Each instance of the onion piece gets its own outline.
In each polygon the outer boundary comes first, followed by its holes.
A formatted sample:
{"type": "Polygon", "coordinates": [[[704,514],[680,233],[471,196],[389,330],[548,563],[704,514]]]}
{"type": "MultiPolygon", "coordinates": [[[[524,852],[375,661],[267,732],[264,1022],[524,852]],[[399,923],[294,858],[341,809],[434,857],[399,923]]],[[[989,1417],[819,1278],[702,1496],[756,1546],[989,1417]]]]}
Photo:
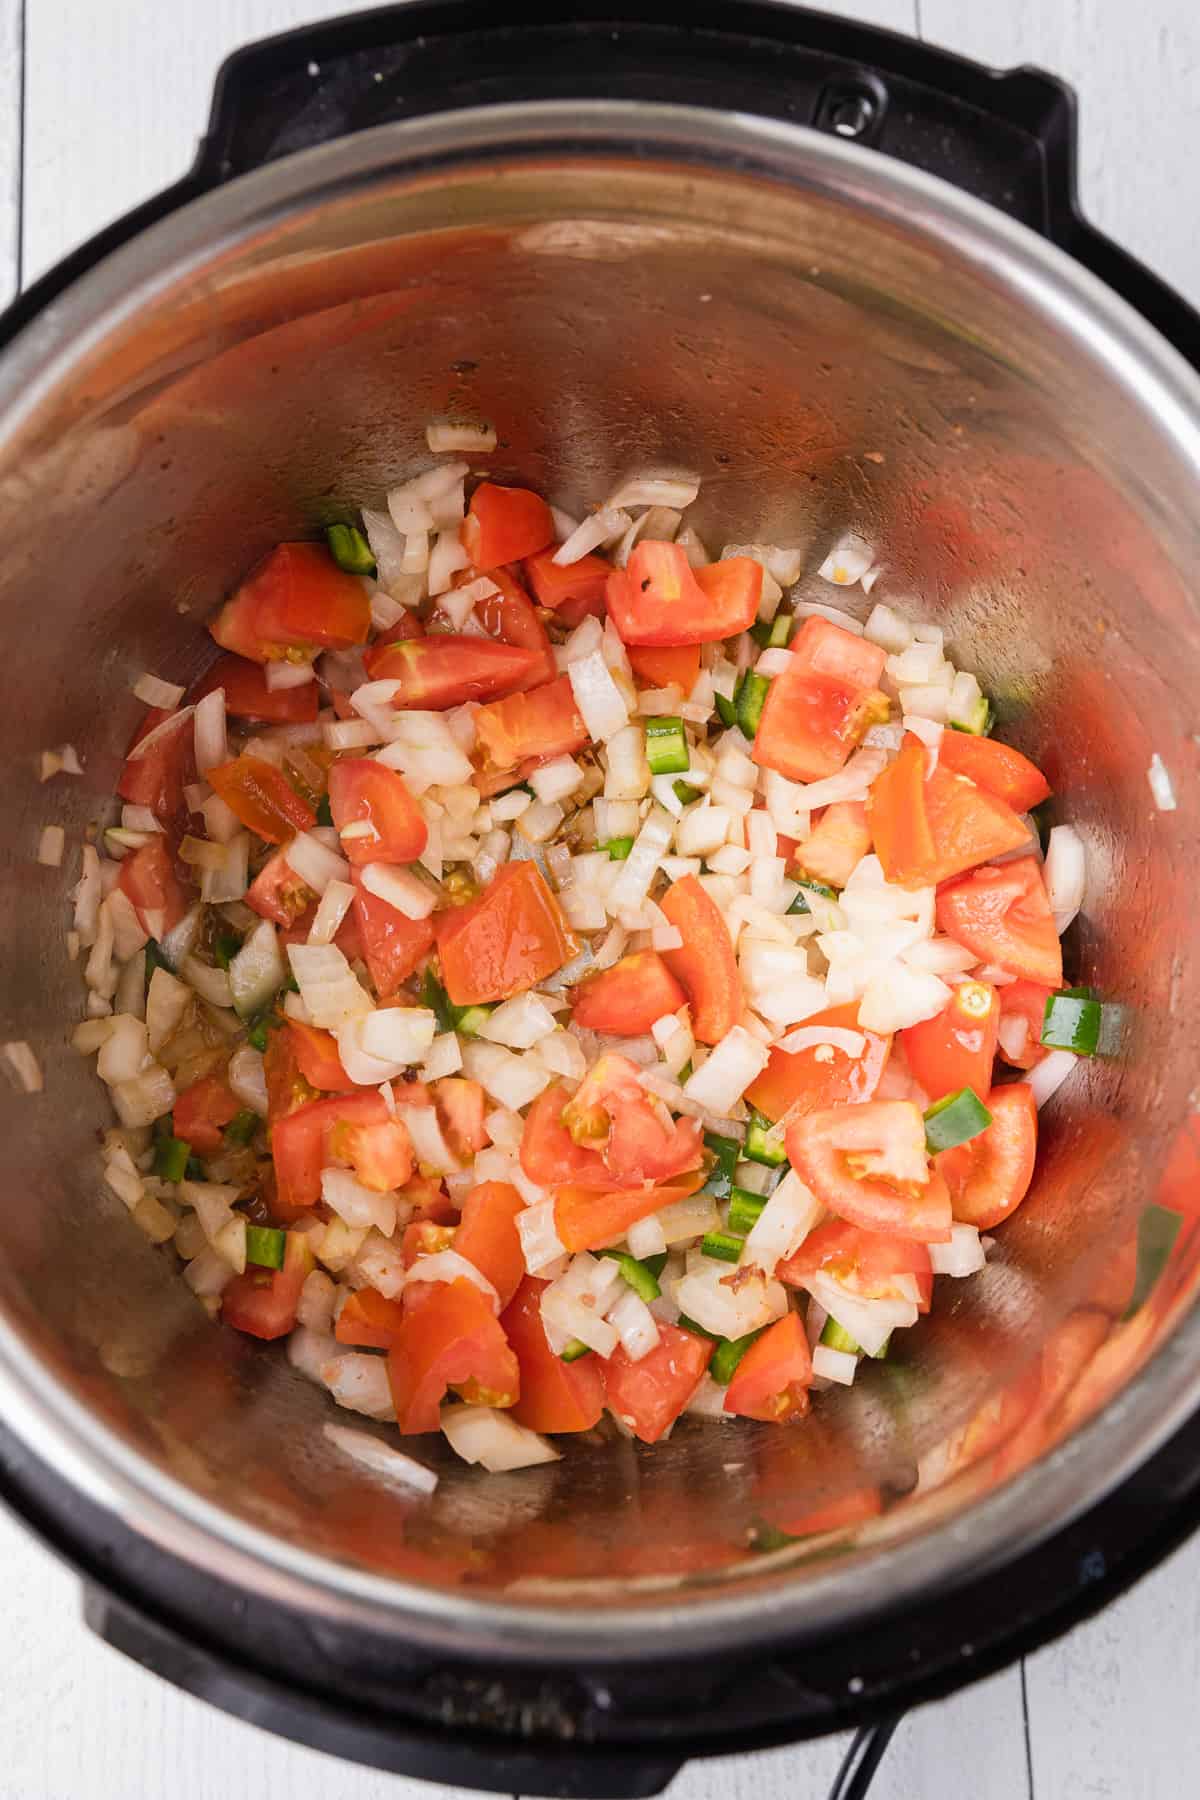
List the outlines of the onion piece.
{"type": "Polygon", "coordinates": [[[478,1036],[519,1051],[529,1049],[556,1029],[556,1019],[539,995],[533,992],[527,992],[499,1004],[479,1027],[478,1036]]]}
{"type": "Polygon", "coordinates": [[[674,830],[674,824],[669,814],[657,803],[651,809],[636,839],[628,857],[619,866],[619,873],[609,893],[609,910],[615,912],[639,906],[647,895],[663,855],[669,848],[674,830]]]}
{"type": "Polygon", "coordinates": [[[801,1026],[780,1039],[776,1047],[790,1054],[796,1053],[806,1049],[829,1045],[844,1052],[849,1058],[856,1059],[861,1057],[866,1047],[866,1037],[862,1032],[846,1028],[826,1026],[801,1026]]]}
{"type": "Polygon", "coordinates": [[[779,1263],[793,1256],[823,1215],[824,1207],[793,1170],[789,1170],[770,1197],[748,1235],[742,1252],[741,1263],[757,1265],[771,1276],[779,1263]]]}
{"type": "Polygon", "coordinates": [[[608,1322],[614,1329],[630,1362],[638,1362],[657,1347],[660,1341],[658,1326],[645,1301],[633,1289],[628,1289],[608,1311],[608,1322]]]}
{"type": "Polygon", "coordinates": [[[353,974],[343,953],[333,945],[290,944],[288,948],[288,959],[313,1023],[322,1028],[335,1030],[346,1021],[372,1011],[371,1000],[353,974]]]}
{"type": "Polygon", "coordinates": [[[818,1271],[805,1278],[803,1286],[869,1356],[876,1355],[882,1348],[892,1330],[906,1328],[917,1322],[918,1305],[904,1298],[865,1299],[850,1292],[825,1271],[818,1271]]]}
{"type": "Polygon", "coordinates": [[[518,1055],[499,1045],[477,1039],[463,1044],[463,1066],[468,1077],[479,1082],[490,1096],[501,1105],[517,1112],[528,1104],[550,1084],[551,1075],[540,1060],[530,1055],[518,1055]]]}
{"type": "Polygon", "coordinates": [[[810,811],[842,801],[865,799],[871,785],[887,764],[888,756],[884,750],[863,748],[855,752],[837,774],[802,786],[801,790],[804,808],[810,811]]]}
{"type": "Polygon", "coordinates": [[[812,1372],[815,1377],[848,1386],[854,1384],[859,1358],[851,1352],[837,1350],[827,1345],[818,1343],[812,1349],[812,1372]]]}
{"type": "Polygon", "coordinates": [[[1060,1049],[1050,1051],[1024,1077],[1033,1092],[1036,1106],[1040,1109],[1054,1094],[1078,1064],[1079,1058],[1072,1052],[1060,1049]]]}
{"type": "Polygon", "coordinates": [[[986,1257],[977,1227],[963,1223],[954,1223],[951,1227],[951,1237],[949,1243],[933,1243],[928,1245],[932,1274],[960,1278],[968,1277],[986,1266],[986,1257]]]}
{"type": "Polygon", "coordinates": [[[374,1227],[389,1239],[397,1228],[395,1194],[368,1189],[347,1169],[330,1167],[321,1170],[321,1198],[352,1229],[374,1227]]]}
{"type": "Polygon", "coordinates": [[[184,687],[161,679],[147,672],[142,672],[131,689],[136,697],[150,707],[170,712],[179,706],[185,691],[184,687]]]}
{"type": "Polygon", "coordinates": [[[419,920],[427,917],[434,911],[436,896],[430,885],[404,867],[380,863],[369,863],[360,869],[360,881],[366,891],[384,900],[410,919],[419,920]]]}
{"type": "Polygon", "coordinates": [[[876,561],[875,552],[864,537],[854,532],[848,532],[838,539],[816,572],[823,579],[839,586],[856,585],[876,561]]]}
{"type": "Polygon", "coordinates": [[[426,426],[425,436],[430,451],[436,454],[454,453],[485,454],[495,450],[497,442],[497,433],[495,427],[483,421],[433,421],[426,426]]]}
{"type": "Polygon", "coordinates": [[[628,707],[599,649],[568,664],[567,670],[577,708],[592,739],[605,744],[627,725],[629,717],[628,707]]]}
{"type": "Polygon", "coordinates": [[[525,1211],[517,1216],[516,1224],[527,1271],[530,1275],[539,1275],[565,1255],[565,1247],[557,1235],[554,1202],[547,1200],[527,1207],[525,1211]]]}
{"type": "Polygon", "coordinates": [[[684,1096],[715,1113],[727,1114],[767,1064],[769,1051],[741,1025],[734,1027],[713,1049],[706,1061],[690,1075],[683,1088],[684,1096]]]}
{"type": "Polygon", "coordinates": [[[228,760],[225,689],[218,687],[195,704],[193,724],[196,768],[203,778],[210,770],[228,760]]]}
{"type": "Polygon", "coordinates": [[[287,864],[302,882],[319,896],[323,895],[331,882],[349,884],[350,870],[348,862],[325,845],[310,830],[297,833],[283,849],[282,854],[287,864]]]}
{"type": "Polygon", "coordinates": [[[1078,832],[1068,824],[1052,827],[1049,834],[1044,870],[1047,893],[1057,931],[1061,936],[1077,915],[1083,902],[1086,876],[1086,853],[1084,843],[1078,832]]]}
{"type": "Polygon", "coordinates": [[[44,1087],[44,1078],[40,1063],[28,1042],[24,1040],[13,1040],[5,1043],[3,1047],[4,1058],[12,1075],[21,1091],[30,1094],[42,1091],[44,1087]]]}
{"type": "Polygon", "coordinates": [[[604,545],[620,538],[633,522],[625,511],[614,508],[602,508],[579,524],[557,548],[552,559],[557,566],[569,566],[604,545]]]}
{"type": "Polygon", "coordinates": [[[444,1407],[440,1416],[441,1428],[453,1450],[467,1463],[481,1465],[490,1472],[503,1472],[560,1460],[560,1454],[547,1439],[519,1424],[505,1411],[479,1406],[456,1405],[444,1407]]]}
{"type": "Polygon", "coordinates": [[[375,1473],[425,1494],[433,1494],[440,1479],[436,1472],[363,1430],[341,1426],[326,1422],[322,1428],[324,1438],[345,1455],[375,1473]]]}
{"type": "Polygon", "coordinates": [[[262,1054],[249,1044],[244,1044],[235,1051],[230,1061],[228,1072],[229,1085],[241,1104],[263,1119],[268,1116],[269,1105],[262,1054]]]}

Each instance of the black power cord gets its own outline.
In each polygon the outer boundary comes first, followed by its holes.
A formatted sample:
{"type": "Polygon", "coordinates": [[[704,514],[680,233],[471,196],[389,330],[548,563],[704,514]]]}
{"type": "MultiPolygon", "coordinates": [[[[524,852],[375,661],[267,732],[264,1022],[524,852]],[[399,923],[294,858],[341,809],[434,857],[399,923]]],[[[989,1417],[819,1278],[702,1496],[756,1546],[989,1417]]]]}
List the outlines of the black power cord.
{"type": "Polygon", "coordinates": [[[903,1716],[897,1715],[879,1721],[874,1725],[860,1727],[855,1733],[829,1792],[828,1800],[864,1800],[876,1771],[903,1716]]]}

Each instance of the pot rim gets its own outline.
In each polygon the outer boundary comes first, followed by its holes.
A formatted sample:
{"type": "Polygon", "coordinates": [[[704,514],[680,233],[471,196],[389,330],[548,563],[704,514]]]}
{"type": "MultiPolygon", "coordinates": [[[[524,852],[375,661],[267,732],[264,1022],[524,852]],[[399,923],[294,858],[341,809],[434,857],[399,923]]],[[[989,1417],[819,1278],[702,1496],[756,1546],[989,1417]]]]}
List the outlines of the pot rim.
{"type": "MultiPolygon", "coordinates": [[[[138,1455],[61,1386],[8,1320],[0,1318],[0,1414],[34,1454],[137,1532],[206,1573],[236,1581],[267,1599],[357,1630],[404,1637],[452,1653],[545,1662],[548,1655],[597,1663],[689,1655],[857,1627],[931,1589],[959,1584],[1040,1541],[1110,1492],[1169,1437],[1200,1403],[1200,1309],[1193,1307],[1131,1384],[1067,1441],[959,1518],[766,1590],[757,1581],[748,1592],[587,1612],[486,1599],[367,1573],[305,1551],[217,1507],[138,1455]]],[[[936,243],[1081,345],[1107,380],[1122,389],[1200,482],[1200,378],[1174,349],[1118,295],[1034,232],[934,177],[808,127],[700,108],[642,102],[590,100],[504,104],[388,124],[269,164],[183,206],[88,271],[18,335],[0,359],[0,434],[15,434],[66,372],[117,325],[221,253],[368,182],[396,181],[507,157],[628,155],[728,169],[808,190],[936,243]]]]}

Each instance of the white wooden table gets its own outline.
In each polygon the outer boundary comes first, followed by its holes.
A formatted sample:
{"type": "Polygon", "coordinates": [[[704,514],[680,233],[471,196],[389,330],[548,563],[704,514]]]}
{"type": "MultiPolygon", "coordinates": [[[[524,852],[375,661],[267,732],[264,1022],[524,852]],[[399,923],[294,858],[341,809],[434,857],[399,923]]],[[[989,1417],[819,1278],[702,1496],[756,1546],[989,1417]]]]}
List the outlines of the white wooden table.
{"type": "MultiPolygon", "coordinates": [[[[226,53],[243,42],[353,6],[345,0],[6,0],[0,0],[0,301],[106,222],[183,172],[205,121],[213,74],[226,53]]],[[[1197,1541],[1096,1621],[1005,1673],[905,1720],[872,1790],[882,1800],[1176,1800],[1200,1790],[1200,1547],[1197,1541]]],[[[77,1581],[0,1516],[5,1648],[0,1654],[0,1796],[7,1800],[242,1800],[242,1796],[290,1794],[298,1800],[433,1800],[434,1788],[342,1765],[218,1715],[152,1678],[91,1638],[80,1622],[77,1581]]],[[[1069,78],[1080,92],[1082,115],[1081,180],[1091,217],[1200,303],[1200,175],[1191,131],[1200,120],[1200,3],[1191,0],[842,0],[832,9],[934,40],[999,67],[1032,61],[1069,78]]],[[[825,1792],[845,1745],[841,1740],[689,1767],[672,1788],[672,1800],[814,1800],[825,1792]]]]}

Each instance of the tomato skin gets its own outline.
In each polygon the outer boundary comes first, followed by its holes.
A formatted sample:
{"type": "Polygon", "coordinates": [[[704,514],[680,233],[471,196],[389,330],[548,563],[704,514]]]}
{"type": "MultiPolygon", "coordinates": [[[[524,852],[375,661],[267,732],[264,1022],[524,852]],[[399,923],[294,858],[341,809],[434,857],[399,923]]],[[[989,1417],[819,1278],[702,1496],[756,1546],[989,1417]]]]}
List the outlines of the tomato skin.
{"type": "Polygon", "coordinates": [[[590,1431],[599,1421],[605,1405],[606,1371],[603,1359],[592,1355],[567,1364],[550,1349],[541,1320],[540,1300],[547,1283],[525,1275],[499,1321],[520,1364],[520,1396],[512,1410],[514,1419],[532,1430],[550,1433],[590,1431]]]}
{"type": "Polygon", "coordinates": [[[668,969],[685,990],[692,1009],[692,1031],[699,1042],[716,1045],[739,1021],[744,1009],[744,997],[732,941],[722,914],[694,874],[672,883],[661,900],[662,910],[684,939],[682,947],[661,953],[668,969]]]}
{"type": "Polygon", "coordinates": [[[284,1336],[294,1328],[301,1290],[315,1263],[306,1234],[288,1231],[282,1268],[274,1271],[248,1269],[229,1283],[221,1294],[221,1315],[223,1322],[247,1334],[269,1341],[284,1336]]]}
{"type": "Polygon", "coordinates": [[[549,507],[542,497],[527,489],[483,481],[473,494],[461,532],[462,543],[476,570],[490,572],[500,566],[532,556],[554,542],[554,523],[549,507]]]}
{"type": "Polygon", "coordinates": [[[319,1199],[321,1170],[336,1161],[352,1166],[360,1182],[378,1192],[404,1185],[412,1174],[412,1151],[404,1123],[392,1117],[383,1098],[375,1089],[310,1101],[282,1117],[271,1119],[271,1139],[280,1207],[293,1215],[311,1209],[319,1199]]]}
{"type": "Polygon", "coordinates": [[[647,1032],[656,1020],[686,1005],[686,994],[659,954],[650,949],[632,953],[571,989],[574,1021],[590,1030],[621,1036],[635,1036],[647,1032]]]}
{"type": "Polygon", "coordinates": [[[712,1341],[660,1321],[658,1346],[637,1362],[631,1362],[621,1345],[609,1360],[607,1374],[608,1406],[644,1443],[656,1443],[685,1409],[709,1364],[714,1348],[712,1341]]]}
{"type": "Polygon", "coordinates": [[[704,1175],[700,1168],[682,1174],[663,1184],[600,1188],[594,1185],[568,1183],[557,1187],[554,1203],[555,1229],[566,1249],[572,1252],[601,1248],[622,1237],[632,1224],[665,1206],[697,1192],[703,1185],[704,1175]]]}
{"type": "Polygon", "coordinates": [[[700,645],[686,645],[674,647],[631,646],[628,652],[630,664],[638,681],[652,688],[658,688],[676,685],[683,690],[685,697],[690,694],[698,678],[700,669],[700,645]]]}
{"type": "Polygon", "coordinates": [[[390,1349],[398,1338],[404,1315],[400,1302],[386,1297],[373,1289],[365,1288],[353,1292],[346,1301],[336,1322],[334,1335],[337,1342],[362,1348],[390,1349]]]}
{"type": "Polygon", "coordinates": [[[290,1035],[296,1063],[304,1079],[315,1089],[325,1092],[354,1092],[356,1084],[351,1081],[343,1067],[334,1035],[330,1032],[289,1017],[282,1028],[290,1035]]]}
{"type": "Polygon", "coordinates": [[[936,906],[938,928],[975,952],[981,961],[993,963],[1018,976],[1057,991],[1063,983],[1062,954],[1039,863],[1033,856],[1017,859],[1001,867],[981,868],[939,891],[936,906]]]}
{"type": "Polygon", "coordinates": [[[941,1014],[900,1032],[911,1072],[932,1103],[964,1087],[971,1087],[980,1098],[990,1089],[1001,1014],[999,991],[987,984],[969,980],[954,988],[951,1000],[941,1014]]]}
{"type": "Polygon", "coordinates": [[[498,567],[490,571],[489,578],[499,591],[475,602],[475,616],[488,634],[510,645],[533,653],[539,659],[522,683],[522,691],[538,687],[553,680],[558,672],[547,631],[527,593],[518,580],[506,568],[498,567]]]}
{"type": "Polygon", "coordinates": [[[574,628],[588,613],[603,619],[606,584],[613,566],[600,556],[589,554],[570,565],[560,566],[554,562],[555,545],[525,560],[523,567],[526,579],[539,605],[559,613],[562,622],[574,628]]]}
{"type": "Polygon", "coordinates": [[[865,805],[859,801],[833,803],[825,808],[814,830],[797,850],[795,862],[807,874],[838,889],[843,888],[857,864],[871,849],[872,838],[865,805]]]}
{"type": "Polygon", "coordinates": [[[173,1130],[176,1137],[186,1140],[197,1154],[204,1155],[218,1151],[223,1145],[223,1128],[231,1122],[241,1108],[241,1104],[224,1077],[213,1074],[202,1078],[177,1095],[173,1111],[173,1130]]]}
{"type": "Polygon", "coordinates": [[[132,754],[139,744],[160,726],[165,725],[172,715],[159,709],[151,709],[134,737],[116,791],[120,798],[132,805],[147,805],[158,821],[168,829],[176,828],[186,816],[183,788],[196,778],[194,755],[194,732],[190,713],[179,714],[173,727],[164,731],[141,757],[132,754]]]}
{"type": "Polygon", "coordinates": [[[483,894],[465,906],[441,911],[432,916],[445,989],[454,1005],[472,1005],[502,1000],[524,991],[564,965],[579,948],[567,929],[557,901],[533,861],[504,864],[483,894]]]}
{"type": "MultiPolygon", "coordinates": [[[[861,1103],[872,1099],[889,1058],[892,1036],[863,1031],[867,1044],[861,1057],[852,1060],[843,1050],[832,1047],[828,1060],[818,1060],[815,1048],[793,1053],[774,1048],[764,1069],[747,1090],[746,1100],[766,1117],[775,1122],[793,1105],[802,1113],[826,1109],[842,1103],[861,1103]]],[[[810,1026],[826,1026],[862,1031],[858,1019],[858,1002],[826,1010],[804,1022],[810,1026]]]]}
{"type": "Polygon", "coordinates": [[[590,737],[576,704],[568,674],[480,707],[475,716],[477,739],[487,769],[510,771],[530,757],[549,758],[574,752],[587,744],[590,737]]]}
{"type": "Polygon", "coordinates": [[[792,646],[792,666],[770,685],[752,752],[753,761],[795,780],[813,781],[840,771],[871,720],[886,715],[886,703],[876,689],[887,657],[883,650],[817,616],[807,619],[792,646]]]}
{"type": "Polygon", "coordinates": [[[396,680],[401,684],[391,704],[397,709],[447,710],[469,701],[488,701],[520,690],[543,665],[539,653],[481,636],[436,632],[420,638],[375,645],[364,654],[364,666],[372,680],[396,680]]]}
{"type": "Polygon", "coordinates": [[[502,1312],[514,1297],[525,1275],[524,1255],[515,1222],[524,1210],[525,1204],[520,1192],[508,1182],[486,1181],[471,1189],[464,1202],[461,1219],[454,1238],[454,1249],[477,1267],[496,1289],[502,1312]]]}
{"type": "Polygon", "coordinates": [[[290,651],[311,655],[318,649],[347,649],[366,641],[370,627],[370,602],[361,581],[341,570],[325,548],[313,542],[282,543],[255,567],[210,623],[210,633],[223,648],[259,663],[280,659],[290,651]]]}
{"type": "Polygon", "coordinates": [[[1027,813],[1050,796],[1051,789],[1043,774],[1030,760],[1010,746],[995,739],[949,729],[944,732],[939,751],[939,763],[951,771],[965,776],[1004,802],[1017,813],[1027,813]]]}
{"type": "Polygon", "coordinates": [[[715,641],[735,635],[754,623],[761,595],[762,569],[749,558],[735,557],[693,572],[683,549],[673,544],[643,539],[635,546],[626,569],[611,571],[606,586],[606,608],[625,644],[665,648],[715,641]]]}
{"type": "Polygon", "coordinates": [[[473,1281],[463,1278],[450,1283],[416,1284],[429,1287],[428,1296],[413,1306],[410,1289],[405,1290],[404,1318],[398,1336],[388,1352],[388,1371],[400,1431],[404,1436],[439,1430],[439,1408],[448,1388],[486,1390],[489,1405],[513,1406],[520,1392],[519,1364],[488,1301],[473,1281]]]}
{"type": "Polygon", "coordinates": [[[877,778],[870,791],[867,811],[878,854],[887,880],[910,888],[940,883],[1003,854],[1022,848],[1030,840],[1027,827],[1005,802],[942,765],[940,758],[931,776],[926,773],[926,748],[915,738],[904,744],[899,757],[877,778]]]}
{"type": "Polygon", "coordinates": [[[242,656],[228,653],[219,657],[192,690],[189,699],[193,704],[219,688],[224,689],[226,712],[232,716],[274,723],[308,723],[315,720],[318,712],[318,685],[315,679],[295,687],[273,690],[268,688],[262,666],[242,656]]]}
{"type": "Polygon", "coordinates": [[[800,1177],[832,1212],[866,1229],[918,1239],[923,1242],[948,1241],[952,1219],[949,1196],[944,1179],[926,1164],[923,1116],[910,1101],[873,1101],[863,1104],[836,1107],[806,1115],[791,1125],[786,1134],[787,1157],[800,1177]],[[867,1172],[857,1177],[851,1170],[851,1158],[859,1160],[867,1172]]]}
{"type": "Polygon", "coordinates": [[[432,1097],[450,1147],[466,1160],[486,1147],[490,1140],[485,1124],[487,1102],[483,1087],[476,1081],[459,1077],[446,1077],[433,1082],[432,1097]]]}
{"type": "Polygon", "coordinates": [[[355,892],[352,913],[362,939],[363,956],[380,1001],[392,998],[432,952],[435,940],[433,919],[413,920],[379,896],[371,894],[363,887],[358,872],[351,870],[355,892]]]}
{"type": "Polygon", "coordinates": [[[245,895],[245,903],[262,916],[287,929],[296,925],[316,900],[316,896],[291,867],[283,853],[279,852],[264,864],[245,895]]]}
{"type": "Polygon", "coordinates": [[[400,774],[373,759],[364,757],[341,760],[333,764],[329,773],[329,798],[332,817],[339,834],[342,852],[353,866],[374,862],[409,863],[423,855],[428,839],[427,821],[400,774]],[[341,836],[346,827],[366,823],[372,828],[373,836],[341,836]]]}
{"type": "Polygon", "coordinates": [[[990,1230],[1008,1218],[1024,1200],[1032,1180],[1037,1151],[1037,1108],[1031,1088],[1025,1083],[1011,1083],[991,1090],[984,1103],[993,1116],[991,1125],[974,1140],[941,1153],[934,1160],[949,1187],[955,1220],[976,1226],[981,1231],[990,1230]]]}
{"type": "Polygon", "coordinates": [[[247,828],[270,843],[283,844],[298,832],[310,829],[316,822],[315,812],[295,791],[278,768],[262,759],[249,755],[242,755],[209,771],[208,780],[215,790],[247,828]]]}
{"type": "Polygon", "coordinates": [[[1009,1018],[1021,1017],[1025,1019],[1028,1029],[1025,1045],[1019,1054],[1012,1054],[998,1044],[998,1054],[1010,1065],[1028,1070],[1036,1066],[1049,1052],[1039,1041],[1044,1020],[1046,1003],[1054,990],[1046,986],[1023,979],[1005,985],[998,990],[1001,1022],[1009,1018]]]}
{"type": "Polygon", "coordinates": [[[915,1275],[920,1283],[932,1281],[931,1259],[926,1245],[918,1240],[864,1229],[840,1218],[829,1218],[812,1230],[792,1257],[777,1267],[776,1278],[790,1286],[802,1287],[810,1275],[824,1270],[865,1298],[886,1297],[894,1292],[892,1278],[897,1275],[915,1275]]]}
{"type": "Polygon", "coordinates": [[[520,1151],[522,1170],[532,1182],[543,1187],[555,1187],[567,1183],[603,1188],[612,1186],[612,1179],[599,1152],[575,1142],[561,1119],[570,1097],[564,1088],[556,1083],[545,1089],[533,1102],[526,1115],[520,1151]]]}
{"type": "Polygon", "coordinates": [[[164,837],[160,836],[122,859],[117,885],[133,905],[143,929],[151,936],[161,937],[179,923],[187,911],[187,899],[175,874],[174,865],[164,837]]]}
{"type": "Polygon", "coordinates": [[[734,1415],[778,1423],[805,1416],[809,1409],[809,1389],[812,1378],[811,1354],[804,1325],[798,1314],[790,1311],[767,1328],[744,1353],[728,1385],[723,1410],[734,1415]]]}
{"type": "Polygon", "coordinates": [[[313,1087],[302,1073],[297,1055],[297,1040],[290,1030],[280,1029],[269,1030],[264,1058],[264,1072],[268,1096],[268,1122],[272,1132],[277,1121],[320,1097],[319,1091],[313,1087]]]}

